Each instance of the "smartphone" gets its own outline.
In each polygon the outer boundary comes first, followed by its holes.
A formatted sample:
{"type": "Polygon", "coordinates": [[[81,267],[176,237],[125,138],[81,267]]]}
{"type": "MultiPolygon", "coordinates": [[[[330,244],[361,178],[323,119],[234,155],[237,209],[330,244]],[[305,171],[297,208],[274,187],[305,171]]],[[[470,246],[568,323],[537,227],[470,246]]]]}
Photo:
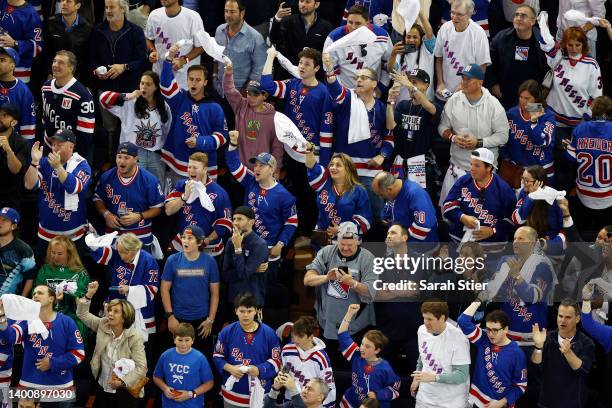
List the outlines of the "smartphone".
{"type": "Polygon", "coordinates": [[[338,270],[344,272],[342,273],[348,274],[349,272],[348,266],[340,266],[339,265],[338,270]]]}
{"type": "Polygon", "coordinates": [[[543,109],[543,105],[540,103],[528,103],[527,106],[526,110],[529,112],[538,112],[542,110],[543,109]]]}
{"type": "Polygon", "coordinates": [[[405,44],[404,47],[404,53],[406,53],[407,54],[416,52],[417,50],[416,46],[412,44],[405,44]]]}
{"type": "Polygon", "coordinates": [[[286,365],[284,365],[281,370],[281,373],[285,374],[289,374],[290,372],[290,370],[288,366],[286,365]]]}

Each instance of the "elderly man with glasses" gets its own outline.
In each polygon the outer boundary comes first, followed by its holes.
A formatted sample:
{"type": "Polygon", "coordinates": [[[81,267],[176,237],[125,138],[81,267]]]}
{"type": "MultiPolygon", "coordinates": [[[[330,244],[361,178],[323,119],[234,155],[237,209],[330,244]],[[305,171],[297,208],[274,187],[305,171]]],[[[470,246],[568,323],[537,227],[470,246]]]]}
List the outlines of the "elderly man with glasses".
{"type": "Polygon", "coordinates": [[[526,80],[533,79],[540,83],[549,69],[544,52],[540,48],[537,38],[539,34],[539,28],[535,26],[536,22],[536,12],[529,6],[524,5],[517,8],[514,14],[513,27],[502,30],[492,40],[490,50],[492,64],[488,69],[486,75],[486,83],[493,95],[500,99],[505,109],[509,109],[517,103],[519,86],[526,80]]]}

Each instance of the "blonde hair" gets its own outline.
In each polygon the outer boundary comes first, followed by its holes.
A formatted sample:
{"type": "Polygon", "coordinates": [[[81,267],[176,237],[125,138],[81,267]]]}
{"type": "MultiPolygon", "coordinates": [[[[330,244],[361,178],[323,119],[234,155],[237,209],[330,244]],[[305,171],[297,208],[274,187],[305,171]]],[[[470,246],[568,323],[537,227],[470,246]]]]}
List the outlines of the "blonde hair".
{"type": "Polygon", "coordinates": [[[123,324],[123,328],[127,329],[131,327],[135,320],[135,310],[132,304],[128,301],[124,299],[113,299],[108,303],[107,307],[109,311],[112,307],[119,305],[122,311],[122,316],[124,320],[123,324]]]}
{"type": "Polygon", "coordinates": [[[344,153],[334,153],[329,163],[335,159],[339,159],[345,169],[345,183],[346,191],[352,191],[357,185],[361,185],[357,172],[356,167],[350,156],[344,153]]]}
{"type": "Polygon", "coordinates": [[[136,235],[132,233],[126,233],[128,234],[120,235],[117,239],[116,245],[120,245],[127,251],[132,252],[136,252],[142,248],[142,243],[136,235]]]}
{"type": "Polygon", "coordinates": [[[65,265],[68,269],[74,272],[78,272],[85,270],[75,245],[67,236],[60,235],[55,237],[50,241],[48,245],[46,254],[45,263],[51,265],[51,253],[53,245],[61,245],[65,248],[67,255],[67,265],[65,265]]]}
{"type": "Polygon", "coordinates": [[[190,160],[202,163],[205,169],[208,167],[208,156],[206,153],[202,152],[195,152],[189,156],[189,160],[190,160]]]}

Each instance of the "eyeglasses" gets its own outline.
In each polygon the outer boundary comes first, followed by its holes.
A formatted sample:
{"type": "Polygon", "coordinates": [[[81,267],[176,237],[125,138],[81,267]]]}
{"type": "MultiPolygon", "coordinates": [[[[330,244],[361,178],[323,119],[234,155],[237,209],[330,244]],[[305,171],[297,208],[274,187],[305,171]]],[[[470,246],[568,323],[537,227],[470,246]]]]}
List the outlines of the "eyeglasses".
{"type": "Polygon", "coordinates": [[[367,56],[367,44],[362,44],[360,45],[361,53],[361,57],[363,57],[367,56]]]}
{"type": "Polygon", "coordinates": [[[362,79],[362,80],[366,79],[374,81],[374,80],[376,80],[371,77],[367,75],[358,75],[354,77],[354,80],[357,80],[362,79]]]}
{"type": "Polygon", "coordinates": [[[505,329],[503,328],[496,329],[490,328],[486,328],[485,331],[494,335],[496,335],[505,329]]]}
{"type": "Polygon", "coordinates": [[[515,13],[514,16],[515,19],[523,20],[527,20],[533,18],[529,15],[524,13],[515,13]]]}

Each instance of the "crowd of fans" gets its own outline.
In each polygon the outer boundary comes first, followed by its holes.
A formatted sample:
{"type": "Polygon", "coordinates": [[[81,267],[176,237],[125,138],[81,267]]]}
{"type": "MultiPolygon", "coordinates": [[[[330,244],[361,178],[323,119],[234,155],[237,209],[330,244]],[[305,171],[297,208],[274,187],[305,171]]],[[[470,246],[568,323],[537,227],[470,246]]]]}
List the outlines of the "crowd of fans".
{"type": "Polygon", "coordinates": [[[612,333],[609,302],[612,297],[612,103],[612,28],[608,18],[612,1],[592,0],[305,0],[290,1],[234,0],[0,0],[0,386],[3,402],[21,407],[203,407],[475,407],[604,408],[612,401],[612,333]],[[289,315],[297,299],[313,307],[289,315]],[[298,267],[298,255],[310,261],[298,267]]]}

